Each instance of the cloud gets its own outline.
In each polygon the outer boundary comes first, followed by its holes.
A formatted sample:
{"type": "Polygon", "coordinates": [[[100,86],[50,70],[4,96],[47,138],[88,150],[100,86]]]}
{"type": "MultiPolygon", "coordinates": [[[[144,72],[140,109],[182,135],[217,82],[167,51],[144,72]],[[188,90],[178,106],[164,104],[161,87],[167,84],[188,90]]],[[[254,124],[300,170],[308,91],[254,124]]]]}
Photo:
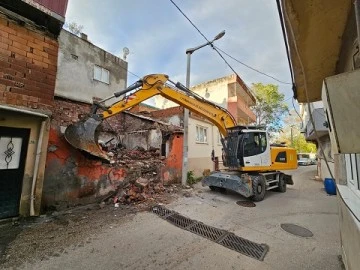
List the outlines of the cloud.
{"type": "MultiPolygon", "coordinates": [[[[122,48],[127,47],[131,50],[127,60],[131,71],[140,76],[152,73],[165,73],[170,75],[173,80],[179,81],[185,84],[186,62],[185,50],[199,45],[207,41],[202,37],[169,1],[121,0],[70,0],[66,17],[67,21],[74,21],[84,26],[84,30],[93,43],[118,56],[122,56],[122,48]]],[[[275,1],[261,0],[228,0],[224,1],[212,0],[193,1],[189,0],[174,0],[178,5],[210,40],[222,30],[226,30],[226,35],[221,39],[216,41],[216,45],[236,58],[256,68],[284,81],[291,81],[275,1]]],[[[195,52],[191,58],[191,85],[231,74],[232,72],[218,55],[211,48],[207,47],[195,52]]],[[[248,69],[230,59],[227,59],[247,84],[258,82],[279,84],[277,82],[248,69]]],[[[287,97],[291,95],[291,87],[287,85],[280,85],[280,89],[287,97]]],[[[128,80],[129,84],[137,79],[129,74],[128,80]]]]}

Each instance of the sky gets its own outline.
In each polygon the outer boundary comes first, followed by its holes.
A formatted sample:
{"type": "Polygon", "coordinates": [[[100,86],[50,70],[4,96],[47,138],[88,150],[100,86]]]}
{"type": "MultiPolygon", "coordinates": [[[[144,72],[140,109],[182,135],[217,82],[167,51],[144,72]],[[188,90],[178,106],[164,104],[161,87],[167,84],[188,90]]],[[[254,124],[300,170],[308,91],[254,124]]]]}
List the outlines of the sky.
{"type": "MultiPolygon", "coordinates": [[[[141,77],[148,74],[157,73],[167,73],[172,81],[179,81],[185,85],[186,67],[186,49],[200,45],[207,42],[169,0],[69,0],[66,16],[66,22],[75,22],[83,26],[83,31],[92,43],[117,56],[122,57],[124,46],[129,49],[131,53],[127,56],[128,70],[141,77]]],[[[215,41],[215,45],[237,59],[255,68],[286,82],[291,82],[284,43],[275,0],[173,0],[209,40],[225,29],[226,35],[219,40],[215,41]]],[[[190,86],[232,74],[232,71],[211,47],[207,46],[193,53],[191,60],[191,67],[190,86]]],[[[282,84],[255,72],[224,56],[227,60],[249,87],[253,83],[270,83],[279,85],[280,90],[288,101],[290,107],[292,94],[291,85],[287,84],[282,84]]],[[[134,83],[138,78],[128,73],[128,85],[134,83]]]]}

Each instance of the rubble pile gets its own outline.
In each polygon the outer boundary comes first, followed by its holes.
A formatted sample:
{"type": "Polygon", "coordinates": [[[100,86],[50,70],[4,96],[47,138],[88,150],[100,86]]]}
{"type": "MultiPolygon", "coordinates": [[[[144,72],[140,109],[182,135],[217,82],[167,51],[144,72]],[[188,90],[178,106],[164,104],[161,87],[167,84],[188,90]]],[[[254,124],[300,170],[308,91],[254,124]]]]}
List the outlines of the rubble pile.
{"type": "Polygon", "coordinates": [[[164,193],[173,193],[176,186],[174,185],[165,187],[161,182],[160,172],[162,166],[165,166],[164,160],[165,158],[160,156],[160,149],[152,148],[146,151],[145,149],[139,147],[133,150],[123,149],[118,149],[114,155],[115,163],[117,163],[128,168],[128,173],[125,180],[123,182],[118,188],[117,193],[110,199],[115,205],[117,207],[119,203],[126,204],[142,202],[147,200],[154,201],[164,193]]]}
{"type": "Polygon", "coordinates": [[[154,179],[149,179],[140,177],[132,183],[128,183],[124,188],[120,188],[115,196],[114,195],[113,201],[115,204],[118,203],[127,204],[145,201],[146,200],[154,200],[166,191],[168,192],[173,191],[169,187],[165,188],[162,184],[158,182],[154,182],[154,179]]]}

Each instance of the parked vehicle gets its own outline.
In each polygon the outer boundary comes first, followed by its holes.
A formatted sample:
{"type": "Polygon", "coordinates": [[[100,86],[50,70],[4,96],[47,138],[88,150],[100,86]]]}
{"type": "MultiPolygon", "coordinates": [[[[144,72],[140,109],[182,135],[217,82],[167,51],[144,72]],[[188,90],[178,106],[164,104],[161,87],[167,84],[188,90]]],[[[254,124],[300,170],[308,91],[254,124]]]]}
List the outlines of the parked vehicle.
{"type": "Polygon", "coordinates": [[[297,155],[298,165],[301,166],[307,166],[316,164],[316,159],[312,158],[311,159],[311,155],[307,153],[300,153],[298,154],[297,155]]]}
{"type": "Polygon", "coordinates": [[[316,158],[311,158],[311,165],[317,165],[317,158],[315,157],[316,158]]]}

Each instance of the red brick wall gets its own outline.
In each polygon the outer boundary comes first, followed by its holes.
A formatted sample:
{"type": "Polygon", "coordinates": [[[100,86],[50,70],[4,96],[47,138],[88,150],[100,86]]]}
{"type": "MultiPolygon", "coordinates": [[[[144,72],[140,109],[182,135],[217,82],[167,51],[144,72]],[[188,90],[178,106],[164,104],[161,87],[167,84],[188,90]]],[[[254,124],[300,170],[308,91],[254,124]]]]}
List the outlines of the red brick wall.
{"type": "Polygon", "coordinates": [[[57,67],[58,43],[56,39],[34,29],[29,25],[22,26],[0,14],[0,103],[33,108],[51,109],[53,102],[57,67]]]}
{"type": "Polygon", "coordinates": [[[135,106],[130,109],[129,111],[134,113],[143,112],[152,112],[157,111],[160,109],[152,108],[150,107],[145,105],[139,104],[135,106]]]}
{"type": "Polygon", "coordinates": [[[178,115],[183,113],[183,107],[179,106],[175,107],[173,107],[165,109],[162,109],[157,111],[151,112],[151,117],[158,118],[164,118],[169,117],[174,115],[178,115]]]}
{"type": "MultiPolygon", "coordinates": [[[[55,128],[62,126],[67,126],[80,120],[84,116],[89,113],[91,109],[91,105],[89,104],[69,100],[58,97],[55,97],[53,110],[53,114],[51,122],[51,126],[55,128]]],[[[122,113],[116,115],[105,120],[102,125],[102,131],[112,132],[123,133],[123,132],[150,128],[148,127],[153,126],[153,122],[140,119],[130,115],[122,113]]]]}
{"type": "Polygon", "coordinates": [[[82,115],[86,114],[90,112],[91,105],[86,103],[76,102],[56,97],[54,101],[53,116],[52,115],[51,126],[54,127],[63,126],[67,126],[78,121],[82,115]]]}

